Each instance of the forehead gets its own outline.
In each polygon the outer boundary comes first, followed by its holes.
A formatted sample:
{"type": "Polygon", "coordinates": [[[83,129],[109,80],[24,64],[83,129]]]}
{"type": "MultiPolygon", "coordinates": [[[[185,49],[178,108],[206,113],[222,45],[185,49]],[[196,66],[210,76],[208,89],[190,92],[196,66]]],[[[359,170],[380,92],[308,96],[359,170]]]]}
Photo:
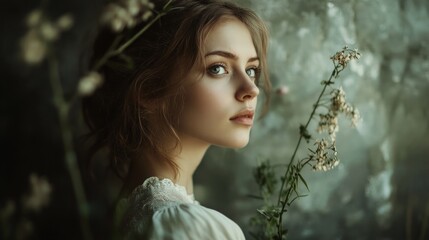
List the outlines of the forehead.
{"type": "Polygon", "coordinates": [[[228,16],[224,16],[219,19],[210,30],[207,35],[204,42],[204,54],[214,51],[227,51],[232,53],[240,57],[249,58],[257,56],[252,37],[248,28],[245,24],[236,17],[228,16]]]}

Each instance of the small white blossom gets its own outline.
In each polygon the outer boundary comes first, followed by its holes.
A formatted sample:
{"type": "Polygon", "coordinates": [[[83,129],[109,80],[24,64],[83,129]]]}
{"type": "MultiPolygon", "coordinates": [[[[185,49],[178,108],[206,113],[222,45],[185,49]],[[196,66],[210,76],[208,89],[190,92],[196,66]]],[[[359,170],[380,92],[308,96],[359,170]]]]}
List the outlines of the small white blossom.
{"type": "Polygon", "coordinates": [[[318,171],[322,170],[325,171],[330,170],[337,166],[339,164],[339,160],[337,157],[337,151],[335,146],[335,142],[333,142],[328,148],[329,142],[324,139],[320,140],[316,140],[315,145],[317,145],[317,147],[315,151],[311,151],[310,158],[314,161],[313,166],[313,170],[318,171]],[[331,154],[327,151],[330,150],[331,154]]]}
{"type": "Polygon", "coordinates": [[[337,133],[339,129],[338,122],[338,115],[331,111],[326,114],[319,114],[320,119],[318,124],[317,131],[319,133],[324,132],[328,132],[329,135],[332,141],[335,141],[336,139],[336,133],[337,133]]]}
{"type": "Polygon", "coordinates": [[[56,25],[60,30],[66,30],[70,29],[73,25],[74,21],[72,16],[70,14],[66,14],[64,15],[63,15],[57,20],[56,25]]]}
{"type": "Polygon", "coordinates": [[[331,101],[331,107],[332,111],[337,112],[343,112],[346,110],[347,106],[347,104],[345,98],[345,93],[341,86],[339,89],[334,89],[331,93],[332,96],[331,101]]]}
{"type": "Polygon", "coordinates": [[[276,94],[280,95],[281,96],[288,94],[290,90],[288,86],[282,85],[283,86],[279,86],[276,90],[276,94]]]}
{"type": "Polygon", "coordinates": [[[45,59],[48,49],[48,44],[58,39],[61,31],[67,30],[71,27],[73,23],[73,19],[71,15],[67,14],[62,16],[54,23],[50,21],[44,16],[42,11],[38,9],[31,11],[27,18],[27,26],[29,27],[27,32],[21,40],[20,42],[21,52],[21,56],[24,61],[25,62],[32,65],[37,64],[41,62],[45,59]]]}
{"type": "Polygon", "coordinates": [[[59,35],[59,30],[55,25],[48,21],[44,21],[40,26],[40,33],[43,38],[49,42],[57,39],[59,35]]]}
{"type": "Polygon", "coordinates": [[[109,25],[113,31],[118,32],[123,30],[127,23],[123,20],[126,19],[128,15],[128,12],[123,8],[117,4],[113,3],[111,3],[106,6],[101,18],[101,23],[109,25]]]}
{"type": "Polygon", "coordinates": [[[40,9],[36,9],[31,12],[30,13],[27,17],[27,21],[26,22],[28,27],[33,27],[37,25],[41,22],[42,16],[42,11],[40,9]]]}
{"type": "Polygon", "coordinates": [[[349,117],[352,122],[352,126],[356,126],[360,118],[359,111],[346,102],[345,91],[341,87],[338,89],[333,89],[331,93],[330,105],[327,113],[323,113],[319,114],[320,119],[318,124],[317,131],[318,133],[326,132],[328,133],[332,141],[336,141],[336,134],[339,130],[338,121],[338,117],[340,113],[342,113],[349,117]]]}
{"type": "Polygon", "coordinates": [[[79,82],[78,87],[78,91],[79,95],[84,96],[88,96],[92,94],[103,82],[103,78],[102,77],[98,72],[92,71],[83,77],[79,82]]]}
{"type": "Polygon", "coordinates": [[[332,56],[331,59],[336,62],[344,68],[352,59],[359,59],[361,54],[359,53],[357,49],[351,50],[346,45],[343,49],[332,56]]]}
{"type": "Polygon", "coordinates": [[[108,26],[115,32],[119,32],[127,28],[131,28],[140,22],[149,19],[152,15],[152,9],[154,8],[154,4],[148,1],[134,0],[125,0],[107,4],[101,16],[100,22],[104,25],[108,26]]]}
{"type": "Polygon", "coordinates": [[[48,205],[50,201],[50,195],[52,191],[52,188],[50,184],[45,178],[37,176],[36,174],[31,174],[29,178],[30,186],[30,194],[24,197],[23,200],[23,205],[25,209],[31,210],[36,212],[40,211],[40,209],[48,205]]]}
{"type": "Polygon", "coordinates": [[[38,33],[34,30],[30,30],[23,38],[20,43],[21,47],[21,54],[24,61],[29,64],[37,64],[43,61],[46,55],[47,51],[47,46],[45,42],[40,38],[38,33]]]}
{"type": "Polygon", "coordinates": [[[131,16],[136,16],[140,11],[140,5],[138,0],[130,0],[126,1],[126,7],[131,16]]]}
{"type": "Polygon", "coordinates": [[[147,21],[153,14],[151,11],[147,11],[142,15],[142,19],[143,21],[147,21]]]}

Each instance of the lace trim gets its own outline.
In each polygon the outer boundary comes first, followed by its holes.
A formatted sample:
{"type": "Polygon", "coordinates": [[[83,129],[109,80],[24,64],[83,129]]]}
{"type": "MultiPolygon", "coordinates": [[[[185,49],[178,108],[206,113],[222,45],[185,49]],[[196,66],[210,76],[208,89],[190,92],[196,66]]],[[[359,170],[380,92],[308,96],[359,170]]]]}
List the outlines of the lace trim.
{"type": "Polygon", "coordinates": [[[171,189],[171,188],[181,193],[181,195],[185,196],[192,202],[196,202],[195,199],[194,194],[188,194],[185,187],[181,185],[175,183],[170,179],[167,178],[161,179],[155,176],[147,178],[142,185],[138,186],[133,192],[132,194],[133,196],[134,192],[138,191],[138,188],[149,189],[153,191],[154,192],[158,192],[167,189],[171,189]]]}
{"type": "Polygon", "coordinates": [[[154,176],[148,178],[140,185],[135,188],[126,200],[127,202],[142,201],[146,204],[151,204],[152,202],[156,202],[160,200],[167,200],[169,199],[174,201],[191,203],[198,204],[200,203],[195,200],[194,194],[188,194],[185,187],[181,185],[175,183],[170,179],[166,178],[160,179],[154,176]]]}

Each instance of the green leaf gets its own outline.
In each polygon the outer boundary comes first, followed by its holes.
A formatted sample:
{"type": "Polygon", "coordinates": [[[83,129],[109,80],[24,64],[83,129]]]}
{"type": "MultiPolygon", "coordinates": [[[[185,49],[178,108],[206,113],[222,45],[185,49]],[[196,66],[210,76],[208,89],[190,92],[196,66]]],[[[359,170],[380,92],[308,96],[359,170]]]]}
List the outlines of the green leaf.
{"type": "Polygon", "coordinates": [[[300,179],[306,187],[308,191],[310,191],[308,185],[305,180],[299,172],[298,175],[300,179]]]}

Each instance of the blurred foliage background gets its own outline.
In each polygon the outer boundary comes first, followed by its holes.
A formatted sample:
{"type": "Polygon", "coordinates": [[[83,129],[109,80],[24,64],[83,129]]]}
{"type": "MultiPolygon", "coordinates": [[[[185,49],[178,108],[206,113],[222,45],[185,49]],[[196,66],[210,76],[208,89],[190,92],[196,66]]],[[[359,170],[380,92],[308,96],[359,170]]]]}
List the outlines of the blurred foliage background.
{"type": "MultiPolygon", "coordinates": [[[[309,196],[299,200],[285,217],[290,239],[429,239],[429,184],[426,178],[429,172],[429,109],[427,105],[429,90],[429,3],[425,0],[337,0],[333,1],[321,0],[302,1],[294,0],[241,0],[237,2],[253,9],[263,17],[269,26],[271,35],[269,55],[269,66],[274,89],[269,113],[254,126],[250,143],[245,149],[235,150],[211,147],[194,178],[196,198],[204,205],[218,210],[238,222],[250,239],[248,220],[263,203],[248,197],[258,189],[252,177],[253,168],[261,161],[269,159],[274,163],[287,164],[299,135],[299,126],[308,117],[321,86],[320,82],[328,77],[333,68],[329,57],[345,45],[359,49],[363,58],[352,63],[340,78],[348,100],[361,111],[362,121],[356,129],[350,128],[348,122],[341,123],[337,138],[340,166],[328,172],[305,172],[304,176],[310,188],[309,196]]],[[[4,219],[7,203],[15,202],[15,210],[7,222],[13,225],[20,225],[24,214],[32,227],[31,236],[37,239],[81,239],[78,212],[68,173],[65,166],[57,117],[52,102],[52,94],[48,79],[48,67],[46,62],[36,67],[24,65],[19,57],[19,43],[26,30],[25,25],[26,15],[41,4],[37,1],[7,1],[1,9],[1,42],[0,121],[1,143],[0,219],[4,219]],[[52,189],[49,204],[38,213],[26,214],[21,205],[29,189],[29,177],[32,172],[49,180],[52,189]]],[[[76,1],[49,1],[46,6],[48,15],[54,18],[64,13],[71,13],[75,20],[73,28],[63,34],[55,44],[61,78],[67,97],[75,91],[78,79],[87,71],[89,55],[103,1],[76,1]]],[[[87,182],[87,193],[89,200],[93,234],[97,240],[108,235],[105,222],[111,212],[120,183],[109,172],[100,170],[95,181],[87,182]]],[[[78,146],[83,128],[79,112],[80,106],[75,104],[70,118],[78,146]]]]}

